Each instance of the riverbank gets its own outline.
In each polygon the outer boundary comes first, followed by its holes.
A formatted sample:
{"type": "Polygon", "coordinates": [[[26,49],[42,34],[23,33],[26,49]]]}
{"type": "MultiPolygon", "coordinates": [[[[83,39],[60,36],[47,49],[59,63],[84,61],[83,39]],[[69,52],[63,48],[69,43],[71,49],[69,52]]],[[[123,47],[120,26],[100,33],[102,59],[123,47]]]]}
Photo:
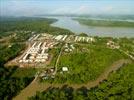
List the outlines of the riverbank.
{"type": "Polygon", "coordinates": [[[109,20],[105,20],[99,19],[101,20],[91,19],[87,19],[77,18],[72,19],[75,20],[79,22],[81,24],[83,24],[89,26],[93,26],[106,27],[127,27],[134,28],[134,22],[122,21],[117,21],[109,20]]]}
{"type": "Polygon", "coordinates": [[[85,33],[89,35],[89,36],[93,36],[106,37],[114,37],[118,38],[123,37],[134,37],[134,28],[130,27],[106,27],[90,26],[84,25],[79,23],[78,21],[72,19],[75,17],[48,17],[44,16],[47,18],[54,18],[58,20],[58,21],[55,22],[51,24],[51,26],[58,27],[62,28],[67,29],[75,33],[76,34],[85,33]]]}

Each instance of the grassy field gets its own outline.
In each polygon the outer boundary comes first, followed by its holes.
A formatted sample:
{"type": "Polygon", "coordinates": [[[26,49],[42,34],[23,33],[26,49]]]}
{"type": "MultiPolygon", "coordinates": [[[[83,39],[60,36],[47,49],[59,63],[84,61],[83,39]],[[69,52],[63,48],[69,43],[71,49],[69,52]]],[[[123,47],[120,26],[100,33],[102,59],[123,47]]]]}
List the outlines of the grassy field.
{"type": "Polygon", "coordinates": [[[84,19],[76,18],[73,20],[77,20],[80,24],[82,24],[90,26],[98,26],[111,27],[134,27],[134,22],[120,21],[112,21],[108,20],[110,21],[104,20],[98,20],[88,19],[84,19]]]}
{"type": "Polygon", "coordinates": [[[26,77],[30,77],[28,78],[33,77],[34,77],[34,76],[38,70],[33,68],[17,68],[15,72],[13,73],[11,77],[16,77],[20,78],[21,76],[21,78],[26,77]]]}

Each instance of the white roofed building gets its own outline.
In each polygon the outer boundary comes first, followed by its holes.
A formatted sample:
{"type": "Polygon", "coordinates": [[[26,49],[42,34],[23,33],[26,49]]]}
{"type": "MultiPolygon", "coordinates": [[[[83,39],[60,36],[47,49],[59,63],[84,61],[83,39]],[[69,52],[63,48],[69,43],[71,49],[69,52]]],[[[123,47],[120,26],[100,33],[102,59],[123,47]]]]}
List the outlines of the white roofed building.
{"type": "Polygon", "coordinates": [[[68,67],[62,67],[62,71],[65,72],[69,71],[68,70],[68,67]]]}

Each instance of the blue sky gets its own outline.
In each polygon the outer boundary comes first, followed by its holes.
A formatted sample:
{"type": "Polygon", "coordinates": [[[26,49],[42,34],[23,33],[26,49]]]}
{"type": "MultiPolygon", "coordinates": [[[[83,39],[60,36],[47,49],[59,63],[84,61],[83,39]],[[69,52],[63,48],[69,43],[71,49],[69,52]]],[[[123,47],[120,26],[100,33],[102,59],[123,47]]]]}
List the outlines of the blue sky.
{"type": "Polygon", "coordinates": [[[12,15],[19,16],[28,16],[35,15],[52,14],[133,14],[134,16],[134,0],[0,0],[0,14],[3,15],[7,15],[14,16],[12,15]]]}

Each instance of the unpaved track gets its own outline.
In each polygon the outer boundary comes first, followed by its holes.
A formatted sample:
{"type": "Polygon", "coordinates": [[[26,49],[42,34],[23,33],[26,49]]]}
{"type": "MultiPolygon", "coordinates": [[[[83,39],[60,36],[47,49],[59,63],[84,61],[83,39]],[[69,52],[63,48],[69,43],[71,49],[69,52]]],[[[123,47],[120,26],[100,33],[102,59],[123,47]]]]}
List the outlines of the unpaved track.
{"type": "Polygon", "coordinates": [[[112,71],[116,71],[117,70],[123,66],[123,64],[131,63],[131,61],[126,59],[123,59],[119,60],[113,63],[111,66],[104,70],[104,71],[96,80],[92,81],[90,81],[86,84],[54,84],[44,83],[40,83],[36,80],[35,80],[24,89],[20,92],[20,94],[15,97],[14,100],[27,100],[27,98],[35,95],[36,93],[36,91],[40,91],[40,92],[47,89],[47,88],[52,87],[59,87],[59,88],[65,85],[67,85],[74,88],[75,89],[77,89],[81,87],[85,87],[89,89],[97,86],[103,81],[108,78],[108,76],[112,71]]]}
{"type": "Polygon", "coordinates": [[[65,46],[62,46],[60,52],[56,61],[55,68],[54,76],[57,72],[58,62],[59,62],[60,58],[61,55],[64,47],[65,46]]]}

